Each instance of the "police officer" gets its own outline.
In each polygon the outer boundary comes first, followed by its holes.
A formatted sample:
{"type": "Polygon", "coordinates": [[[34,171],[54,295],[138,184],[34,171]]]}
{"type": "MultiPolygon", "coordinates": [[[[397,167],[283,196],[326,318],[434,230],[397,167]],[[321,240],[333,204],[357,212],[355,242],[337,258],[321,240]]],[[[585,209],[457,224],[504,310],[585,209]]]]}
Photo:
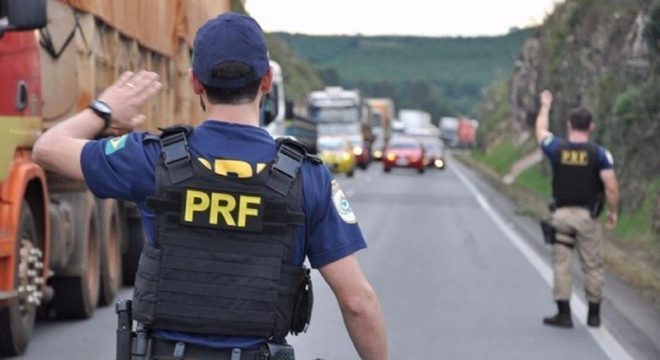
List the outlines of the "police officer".
{"type": "Polygon", "coordinates": [[[133,130],[146,119],[138,110],[162,88],[157,75],[151,72],[125,73],[84,111],[48,130],[34,146],[34,160],[47,169],[76,179],[84,179],[95,196],[135,201],[140,209],[148,242],[143,252],[135,285],[133,315],[152,330],[154,358],[184,358],[245,359],[262,358],[270,344],[283,345],[288,332],[301,333],[307,324],[311,305],[309,276],[303,265],[305,257],[319,270],[337,298],[348,332],[360,357],[367,359],[386,359],[388,355],[384,322],[377,296],[360,269],[355,252],[366,247],[352,209],[328,171],[294,141],[275,142],[259,125],[259,105],[263,96],[271,90],[273,75],[262,30],[252,17],[227,12],[207,22],[197,32],[189,76],[194,92],[199,95],[208,120],[195,128],[178,127],[166,128],[160,136],[135,131],[114,139],[90,140],[109,126],[133,130]]]}
{"type": "Polygon", "coordinates": [[[543,319],[544,324],[554,326],[569,328],[573,326],[569,301],[572,287],[572,249],[577,247],[585,278],[586,297],[589,303],[587,318],[587,325],[594,327],[600,326],[600,305],[603,295],[604,264],[603,259],[603,236],[598,217],[606,200],[608,209],[606,225],[609,230],[616,226],[619,197],[618,185],[613,166],[613,160],[609,151],[603,147],[589,141],[589,136],[594,127],[590,112],[582,107],[571,111],[567,120],[568,138],[564,139],[553,135],[548,129],[549,115],[553,98],[550,91],[546,90],[540,94],[541,108],[536,121],[536,138],[542,150],[551,162],[553,171],[552,188],[556,208],[552,217],[552,225],[556,231],[556,240],[553,246],[554,296],[559,312],[554,316],[543,319]]]}

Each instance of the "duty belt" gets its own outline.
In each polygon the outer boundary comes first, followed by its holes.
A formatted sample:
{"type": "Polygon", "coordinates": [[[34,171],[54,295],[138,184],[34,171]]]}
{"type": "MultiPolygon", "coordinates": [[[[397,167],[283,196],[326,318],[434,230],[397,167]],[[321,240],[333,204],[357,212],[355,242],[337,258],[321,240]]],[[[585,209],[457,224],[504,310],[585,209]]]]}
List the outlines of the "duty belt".
{"type": "Polygon", "coordinates": [[[263,345],[258,349],[240,350],[242,349],[215,349],[177,342],[173,342],[156,339],[152,339],[152,356],[150,360],[219,360],[295,360],[294,350],[290,345],[269,343],[263,345]]]}
{"type": "Polygon", "coordinates": [[[152,360],[207,360],[211,359],[216,360],[266,360],[270,358],[267,348],[246,350],[236,349],[216,349],[198,346],[190,344],[185,344],[181,342],[171,342],[158,339],[152,339],[152,360]]]}

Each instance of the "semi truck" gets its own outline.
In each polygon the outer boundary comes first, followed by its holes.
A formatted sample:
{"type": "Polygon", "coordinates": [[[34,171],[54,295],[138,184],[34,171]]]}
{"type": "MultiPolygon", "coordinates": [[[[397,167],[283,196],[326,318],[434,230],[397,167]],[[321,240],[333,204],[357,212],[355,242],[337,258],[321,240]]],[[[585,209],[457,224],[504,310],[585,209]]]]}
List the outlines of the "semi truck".
{"type": "MultiPolygon", "coordinates": [[[[37,315],[79,319],[90,317],[97,306],[111,303],[120,286],[133,283],[144,237],[138,210],[133,204],[121,201],[96,199],[83,183],[47,172],[31,160],[31,148],[38,136],[58,122],[84,109],[99,93],[126,70],[148,69],[158,73],[164,86],[158,97],[142,111],[148,118],[143,130],[155,131],[159,127],[202,120],[202,113],[188,80],[192,43],[196,29],[210,17],[229,10],[231,1],[205,0],[171,0],[155,2],[146,0],[0,0],[0,357],[21,354],[27,347],[37,315]]],[[[101,136],[120,136],[117,130],[110,130],[101,136]]]]}
{"type": "Polygon", "coordinates": [[[380,160],[383,154],[383,150],[392,135],[392,128],[393,116],[395,112],[393,100],[386,98],[367,98],[366,102],[371,110],[371,121],[373,137],[374,139],[372,145],[372,154],[375,159],[380,160]]]}
{"type": "Polygon", "coordinates": [[[456,145],[457,139],[458,119],[451,117],[442,117],[439,122],[440,132],[441,139],[442,139],[446,146],[450,146],[451,147],[456,145]]]}
{"type": "Polygon", "coordinates": [[[463,118],[444,117],[440,119],[440,133],[442,139],[447,146],[454,147],[473,147],[476,143],[476,133],[478,126],[478,121],[473,119],[463,118]]]}
{"type": "Polygon", "coordinates": [[[345,137],[352,145],[359,166],[363,168],[367,167],[371,160],[371,144],[374,138],[370,121],[369,108],[362,98],[358,90],[349,90],[338,87],[327,87],[323,90],[311,92],[308,98],[308,112],[311,119],[316,123],[318,136],[338,136],[345,137]]]}
{"type": "Polygon", "coordinates": [[[271,60],[270,65],[273,70],[273,88],[264,98],[260,112],[260,126],[264,128],[275,138],[286,137],[290,137],[304,144],[310,153],[316,153],[317,143],[317,127],[315,122],[310,119],[294,113],[293,108],[293,103],[286,100],[285,84],[281,67],[277,62],[271,60]]]}
{"type": "Polygon", "coordinates": [[[473,148],[476,144],[476,133],[479,124],[477,120],[470,119],[466,118],[460,118],[458,123],[457,134],[457,146],[465,148],[473,148]]]}
{"type": "Polygon", "coordinates": [[[406,128],[406,132],[413,131],[413,132],[420,128],[427,128],[431,123],[431,114],[425,111],[416,109],[401,109],[399,112],[399,121],[403,122],[406,128]]]}

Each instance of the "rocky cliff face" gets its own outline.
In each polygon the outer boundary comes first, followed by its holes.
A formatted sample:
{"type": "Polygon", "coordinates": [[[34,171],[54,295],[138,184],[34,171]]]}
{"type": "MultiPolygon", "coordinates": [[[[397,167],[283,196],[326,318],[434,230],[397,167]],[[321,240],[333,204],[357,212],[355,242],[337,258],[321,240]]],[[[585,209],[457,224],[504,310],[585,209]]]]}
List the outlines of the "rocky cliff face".
{"type": "Polygon", "coordinates": [[[651,1],[587,0],[569,0],[557,6],[555,12],[548,18],[543,26],[525,44],[511,80],[511,99],[514,109],[516,128],[522,130],[533,123],[538,107],[538,92],[546,87],[554,91],[556,100],[555,115],[565,115],[572,107],[581,106],[594,107],[598,101],[605,100],[594,98],[594,90],[605,79],[615,77],[625,85],[638,83],[655,73],[657,69],[652,66],[655,62],[649,49],[648,42],[644,35],[644,29],[650,20],[649,16],[651,1]]]}
{"type": "MultiPolygon", "coordinates": [[[[528,133],[533,126],[538,110],[538,94],[543,89],[551,89],[555,96],[550,127],[555,133],[564,134],[567,114],[573,107],[584,106],[592,111],[596,125],[595,140],[609,148],[614,155],[624,197],[623,206],[633,211],[640,206],[649,186],[660,177],[660,150],[657,145],[660,125],[660,54],[658,50],[660,27],[660,0],[568,0],[557,6],[555,11],[525,44],[508,84],[508,104],[499,104],[509,107],[509,128],[520,134],[528,133]]],[[[490,102],[496,101],[497,96],[490,96],[490,102]]]]}

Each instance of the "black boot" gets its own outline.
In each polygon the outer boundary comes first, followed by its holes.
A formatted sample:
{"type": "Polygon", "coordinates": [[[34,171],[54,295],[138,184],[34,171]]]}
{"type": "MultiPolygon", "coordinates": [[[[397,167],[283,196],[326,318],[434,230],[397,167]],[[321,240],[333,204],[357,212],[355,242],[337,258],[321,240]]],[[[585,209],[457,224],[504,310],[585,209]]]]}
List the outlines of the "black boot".
{"type": "Polygon", "coordinates": [[[547,317],[543,319],[543,323],[546,325],[561,327],[566,328],[572,328],[573,324],[571,315],[570,304],[568,300],[557,300],[558,313],[552,317],[547,317]]]}
{"type": "Polygon", "coordinates": [[[595,303],[589,302],[588,316],[587,321],[587,325],[591,326],[592,327],[599,327],[601,323],[600,314],[600,303],[595,303]]]}

